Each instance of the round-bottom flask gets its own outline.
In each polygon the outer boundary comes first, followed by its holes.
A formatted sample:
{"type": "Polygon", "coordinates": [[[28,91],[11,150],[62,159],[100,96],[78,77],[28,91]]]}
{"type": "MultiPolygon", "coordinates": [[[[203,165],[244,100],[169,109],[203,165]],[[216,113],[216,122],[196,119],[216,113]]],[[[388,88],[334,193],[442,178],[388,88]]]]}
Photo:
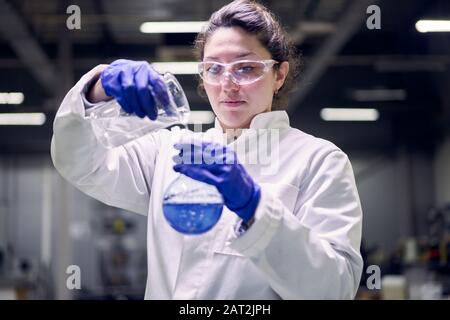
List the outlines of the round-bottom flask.
{"type": "Polygon", "coordinates": [[[223,207],[223,200],[222,195],[217,191],[216,187],[190,178],[185,175],[180,174],[178,178],[171,183],[167,189],[163,201],[163,212],[166,219],[171,226],[177,231],[181,233],[194,235],[203,233],[208,231],[217,223],[221,216],[223,207]]]}

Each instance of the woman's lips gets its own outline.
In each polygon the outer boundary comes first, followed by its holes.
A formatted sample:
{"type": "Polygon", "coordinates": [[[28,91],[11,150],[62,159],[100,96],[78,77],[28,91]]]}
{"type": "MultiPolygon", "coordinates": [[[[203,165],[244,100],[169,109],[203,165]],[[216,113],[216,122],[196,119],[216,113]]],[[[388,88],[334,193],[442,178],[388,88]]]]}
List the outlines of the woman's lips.
{"type": "Polygon", "coordinates": [[[245,103],[245,101],[235,100],[225,100],[221,102],[223,104],[228,107],[237,107],[245,103]]]}

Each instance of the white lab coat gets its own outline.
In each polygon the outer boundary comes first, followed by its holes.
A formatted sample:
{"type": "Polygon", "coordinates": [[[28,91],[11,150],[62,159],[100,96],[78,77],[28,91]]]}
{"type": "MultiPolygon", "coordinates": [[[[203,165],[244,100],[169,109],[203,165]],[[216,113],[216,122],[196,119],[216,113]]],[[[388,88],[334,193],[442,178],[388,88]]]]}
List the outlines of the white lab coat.
{"type": "MultiPolygon", "coordinates": [[[[183,136],[189,135],[190,131],[172,132],[165,129],[159,130],[118,148],[104,149],[96,140],[85,112],[84,87],[101,70],[99,65],[85,75],[67,94],[55,118],[51,154],[55,167],[64,178],[85,193],[107,204],[147,216],[148,275],[145,299],[352,299],[358,289],[363,263],[359,250],[361,237],[362,211],[351,165],[345,153],[328,141],[314,137],[290,126],[286,111],[277,111],[256,115],[251,123],[251,128],[274,128],[280,130],[278,171],[273,174],[261,174],[258,165],[247,165],[247,170],[261,187],[262,197],[255,213],[255,220],[247,231],[237,232],[240,219],[225,207],[221,219],[211,231],[199,236],[185,236],[173,230],[165,220],[162,211],[162,200],[165,188],[178,176],[172,169],[172,157],[176,152],[172,145],[183,136]]],[[[217,120],[214,127],[203,135],[208,139],[216,140],[224,136],[217,120]]],[[[244,133],[229,145],[234,148],[243,140],[244,133]]]]}

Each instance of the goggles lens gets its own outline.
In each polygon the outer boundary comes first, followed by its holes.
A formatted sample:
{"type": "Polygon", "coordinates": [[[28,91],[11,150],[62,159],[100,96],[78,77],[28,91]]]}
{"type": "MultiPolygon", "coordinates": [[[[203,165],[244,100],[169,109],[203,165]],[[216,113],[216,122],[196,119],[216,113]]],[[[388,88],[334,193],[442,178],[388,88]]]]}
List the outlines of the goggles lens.
{"type": "Polygon", "coordinates": [[[229,74],[229,75],[235,83],[241,85],[255,82],[264,76],[276,62],[272,60],[254,61],[246,60],[244,61],[238,61],[227,64],[216,62],[201,62],[199,65],[199,74],[204,81],[213,84],[220,84],[222,78],[225,74],[229,74]]]}

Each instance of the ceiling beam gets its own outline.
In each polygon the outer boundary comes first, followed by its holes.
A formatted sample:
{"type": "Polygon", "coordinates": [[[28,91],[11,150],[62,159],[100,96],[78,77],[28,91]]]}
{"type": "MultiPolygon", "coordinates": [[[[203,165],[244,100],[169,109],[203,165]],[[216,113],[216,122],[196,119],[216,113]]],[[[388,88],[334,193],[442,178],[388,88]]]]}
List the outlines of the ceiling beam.
{"type": "Polygon", "coordinates": [[[299,2],[293,2],[299,7],[294,10],[298,13],[296,18],[298,22],[297,23],[296,27],[293,32],[290,33],[290,38],[293,43],[297,45],[302,44],[300,43],[304,41],[305,36],[306,36],[303,31],[304,31],[300,26],[304,21],[306,17],[306,13],[311,3],[311,0],[303,0],[299,2]]]}
{"type": "Polygon", "coordinates": [[[56,70],[48,58],[45,52],[40,46],[38,42],[28,29],[26,24],[20,14],[5,0],[0,0],[0,32],[5,40],[6,40],[17,55],[35,78],[50,95],[54,95],[56,91],[55,88],[57,81],[55,80],[56,70]]]}
{"type": "Polygon", "coordinates": [[[377,2],[373,0],[354,0],[350,8],[339,21],[336,26],[336,31],[326,39],[322,46],[317,50],[317,54],[306,67],[305,73],[301,77],[301,81],[298,90],[291,96],[289,105],[287,109],[293,109],[301,104],[314,87],[333,61],[336,54],[337,55],[342,48],[358,29],[367,16],[366,11],[368,6],[377,2]]]}

